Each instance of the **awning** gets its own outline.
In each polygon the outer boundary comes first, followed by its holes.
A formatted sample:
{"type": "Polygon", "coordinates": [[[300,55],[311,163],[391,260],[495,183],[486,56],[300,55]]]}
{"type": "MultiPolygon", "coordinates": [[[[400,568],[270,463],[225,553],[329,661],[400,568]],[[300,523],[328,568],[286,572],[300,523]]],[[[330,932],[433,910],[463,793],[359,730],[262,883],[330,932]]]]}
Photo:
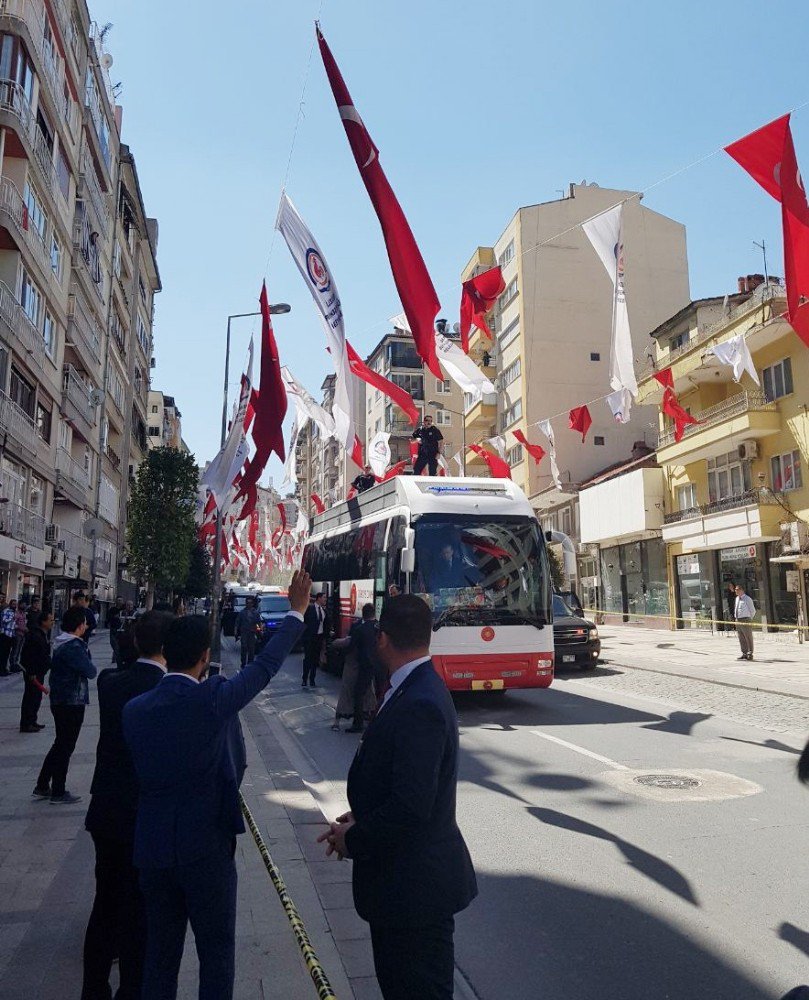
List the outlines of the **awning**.
{"type": "Polygon", "coordinates": [[[788,563],[786,564],[799,563],[809,565],[809,553],[794,553],[796,554],[773,557],[768,560],[772,563],[788,563]]]}

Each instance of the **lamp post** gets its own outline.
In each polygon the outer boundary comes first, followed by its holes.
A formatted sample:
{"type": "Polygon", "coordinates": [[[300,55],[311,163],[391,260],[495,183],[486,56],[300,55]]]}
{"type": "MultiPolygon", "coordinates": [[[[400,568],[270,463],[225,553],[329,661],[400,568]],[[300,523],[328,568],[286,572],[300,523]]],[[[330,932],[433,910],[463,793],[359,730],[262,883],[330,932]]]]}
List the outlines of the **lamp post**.
{"type": "MultiPolygon", "coordinates": [[[[220,604],[223,514],[221,506],[217,507],[212,590],[210,674],[220,673],[221,665],[221,655],[220,604]]],[[[225,357],[223,397],[220,449],[224,446],[227,434],[227,418],[229,375],[229,362],[231,338],[231,323],[233,319],[261,317],[261,312],[240,313],[227,315],[226,353],[225,357]]],[[[291,306],[285,303],[277,303],[269,307],[270,314],[285,314],[291,312],[291,306]]]]}
{"type": "Polygon", "coordinates": [[[441,402],[435,401],[431,401],[426,405],[457,415],[461,418],[462,441],[461,460],[461,475],[465,478],[465,463],[466,441],[465,414],[461,411],[458,411],[444,406],[441,402]]]}

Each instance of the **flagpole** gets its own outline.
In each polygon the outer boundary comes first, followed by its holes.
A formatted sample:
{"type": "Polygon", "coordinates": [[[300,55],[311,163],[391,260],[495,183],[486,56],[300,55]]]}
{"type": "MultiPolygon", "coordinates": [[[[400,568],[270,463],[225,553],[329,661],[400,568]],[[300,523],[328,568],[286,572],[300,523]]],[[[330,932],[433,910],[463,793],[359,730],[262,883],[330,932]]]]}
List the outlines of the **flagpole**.
{"type": "MultiPolygon", "coordinates": [[[[219,673],[221,669],[221,617],[220,613],[222,541],[224,514],[223,506],[217,505],[212,592],[211,621],[211,642],[209,671],[211,675],[219,673]]],[[[233,319],[259,317],[260,312],[227,315],[226,349],[224,371],[223,400],[220,445],[220,450],[224,447],[227,434],[227,419],[231,333],[231,323],[233,319]]],[[[270,306],[270,313],[282,314],[290,312],[290,306],[284,302],[270,306]]]]}

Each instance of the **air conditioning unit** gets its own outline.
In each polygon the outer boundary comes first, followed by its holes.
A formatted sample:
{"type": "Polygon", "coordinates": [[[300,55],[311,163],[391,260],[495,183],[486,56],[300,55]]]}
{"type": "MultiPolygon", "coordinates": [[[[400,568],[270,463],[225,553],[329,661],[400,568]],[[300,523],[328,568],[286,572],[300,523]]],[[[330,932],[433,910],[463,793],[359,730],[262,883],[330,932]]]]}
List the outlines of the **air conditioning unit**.
{"type": "Polygon", "coordinates": [[[48,524],[45,529],[45,541],[48,543],[55,544],[59,542],[60,538],[60,525],[56,524],[48,524]]]}
{"type": "Polygon", "coordinates": [[[595,546],[590,543],[579,542],[577,545],[577,551],[579,555],[590,557],[594,555],[594,550],[595,546]]]}
{"type": "Polygon", "coordinates": [[[56,545],[56,549],[59,551],[64,552],[66,551],[66,540],[59,540],[56,545]]]}
{"type": "Polygon", "coordinates": [[[809,526],[805,521],[795,521],[789,522],[781,522],[781,544],[782,550],[786,553],[797,553],[809,549],[809,526]]]}
{"type": "Polygon", "coordinates": [[[757,459],[759,454],[758,442],[755,440],[746,440],[739,443],[737,451],[739,460],[743,461],[757,459]]]}

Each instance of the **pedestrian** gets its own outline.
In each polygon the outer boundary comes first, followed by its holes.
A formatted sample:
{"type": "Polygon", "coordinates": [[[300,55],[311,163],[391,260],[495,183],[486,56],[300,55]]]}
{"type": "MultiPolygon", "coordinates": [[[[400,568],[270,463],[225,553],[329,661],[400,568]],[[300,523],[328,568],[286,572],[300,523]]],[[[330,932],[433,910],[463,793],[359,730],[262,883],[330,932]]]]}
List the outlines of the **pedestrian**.
{"type": "Polygon", "coordinates": [[[119,986],[115,995],[118,1000],[140,1000],[146,940],[146,915],[133,857],[138,797],[138,782],[131,756],[123,736],[122,719],[124,706],[134,698],[154,688],[166,673],[163,643],[174,616],[167,612],[151,611],[138,618],[133,628],[138,657],[129,669],[105,669],[98,675],[99,735],[90,802],[85,824],[94,842],[96,887],[94,901],[86,932],[84,946],[84,976],[81,1000],[109,1000],[112,995],[109,983],[113,960],[119,958],[119,986]]]}
{"type": "Polygon", "coordinates": [[[728,611],[728,620],[725,624],[726,631],[735,631],[735,613],[736,591],[733,582],[728,582],[725,593],[725,595],[728,611]]]}
{"type": "Polygon", "coordinates": [[[450,694],[431,663],[429,648],[432,632],[432,614],[426,603],[412,594],[389,600],[380,617],[377,653],[390,673],[390,687],[376,716],[368,728],[349,771],[347,793],[351,811],[338,818],[318,840],[328,842],[327,853],[353,859],[353,892],[357,914],[369,923],[377,978],[384,1000],[449,1000],[453,995],[454,957],[454,915],[468,906],[477,893],[474,869],[455,817],[459,738],[457,717],[450,694]]]}
{"type": "Polygon", "coordinates": [[[376,700],[373,692],[375,671],[378,663],[377,649],[378,627],[374,604],[368,603],[362,607],[362,620],[353,625],[347,637],[337,640],[331,645],[335,648],[348,650],[353,655],[344,668],[334,727],[339,729],[339,717],[348,709],[351,713],[353,721],[346,733],[363,733],[365,718],[375,706],[376,700]]]}
{"type": "Polygon", "coordinates": [[[263,622],[257,607],[257,601],[255,597],[247,597],[244,609],[236,616],[235,625],[235,633],[240,643],[241,666],[242,668],[255,657],[257,634],[257,627],[263,622]]]}
{"type": "Polygon", "coordinates": [[[97,619],[95,613],[90,606],[88,597],[84,592],[80,591],[73,595],[72,606],[81,608],[85,615],[87,626],[83,641],[89,646],[90,639],[97,626],[97,619]]]}
{"type": "Polygon", "coordinates": [[[305,631],[303,640],[304,644],[303,670],[302,687],[316,687],[316,673],[319,665],[324,643],[331,630],[330,620],[326,606],[326,594],[320,591],[309,606],[304,616],[305,631]]]}
{"type": "Polygon", "coordinates": [[[21,706],[20,725],[20,733],[37,733],[46,727],[37,720],[43,694],[50,693],[43,683],[51,665],[50,644],[49,636],[54,622],[52,611],[39,611],[36,626],[27,633],[21,655],[21,664],[24,674],[24,686],[21,706]]]}
{"type": "Polygon", "coordinates": [[[371,488],[375,485],[377,481],[370,465],[366,465],[363,472],[355,478],[351,485],[358,493],[362,493],[371,488]]]}
{"type": "Polygon", "coordinates": [[[229,1000],[232,996],[235,960],[236,872],[234,857],[237,834],[245,831],[239,800],[239,786],[247,763],[238,713],[269,684],[301,634],[312,581],[304,571],[295,572],[289,588],[290,613],[257,657],[233,678],[218,674],[203,682],[210,658],[210,624],[205,616],[188,616],[172,621],[163,644],[168,673],[154,689],[129,702],[123,710],[123,731],[137,774],[139,794],[133,856],[145,902],[148,930],[141,996],[153,1000],[175,997],[187,926],[190,920],[199,958],[199,1000],[229,1000]]]}
{"type": "Polygon", "coordinates": [[[753,638],[753,631],[751,623],[756,611],[753,600],[746,593],[743,585],[738,584],[734,587],[736,596],[734,613],[736,621],[736,626],[742,654],[738,659],[752,661],[754,645],[753,638]]]}
{"type": "Polygon", "coordinates": [[[124,603],[123,598],[117,597],[114,605],[110,610],[107,616],[107,624],[109,631],[109,639],[112,652],[112,662],[117,665],[119,656],[118,647],[119,632],[122,626],[122,619],[124,611],[124,603]]]}
{"type": "Polygon", "coordinates": [[[0,676],[7,676],[13,671],[9,669],[10,658],[15,645],[16,633],[16,600],[12,599],[3,609],[0,613],[0,676]]]}
{"type": "Polygon", "coordinates": [[[15,627],[14,644],[11,651],[10,658],[10,670],[13,672],[20,672],[22,668],[20,662],[20,656],[27,631],[28,619],[28,608],[26,603],[19,602],[16,609],[14,619],[15,627]]]}
{"type": "Polygon", "coordinates": [[[80,733],[89,699],[88,681],[97,675],[84,638],[88,626],[84,608],[75,604],[62,615],[61,632],[54,641],[50,675],[50,703],[56,731],[55,740],[43,763],[33,794],[40,798],[49,797],[51,804],[71,804],[79,801],[81,797],[70,793],[65,787],[66,777],[70,760],[80,733]]]}
{"type": "Polygon", "coordinates": [[[30,607],[28,611],[27,624],[27,631],[32,631],[39,626],[39,615],[42,609],[40,597],[34,596],[32,599],[30,607]]]}
{"type": "Polygon", "coordinates": [[[179,596],[174,599],[172,606],[172,612],[177,617],[181,617],[186,615],[187,611],[184,597],[179,596]]]}
{"type": "Polygon", "coordinates": [[[421,475],[426,464],[430,476],[437,476],[437,460],[440,453],[443,436],[439,429],[433,425],[432,416],[425,416],[421,425],[412,433],[412,438],[419,441],[418,453],[414,468],[414,475],[421,475]]]}

